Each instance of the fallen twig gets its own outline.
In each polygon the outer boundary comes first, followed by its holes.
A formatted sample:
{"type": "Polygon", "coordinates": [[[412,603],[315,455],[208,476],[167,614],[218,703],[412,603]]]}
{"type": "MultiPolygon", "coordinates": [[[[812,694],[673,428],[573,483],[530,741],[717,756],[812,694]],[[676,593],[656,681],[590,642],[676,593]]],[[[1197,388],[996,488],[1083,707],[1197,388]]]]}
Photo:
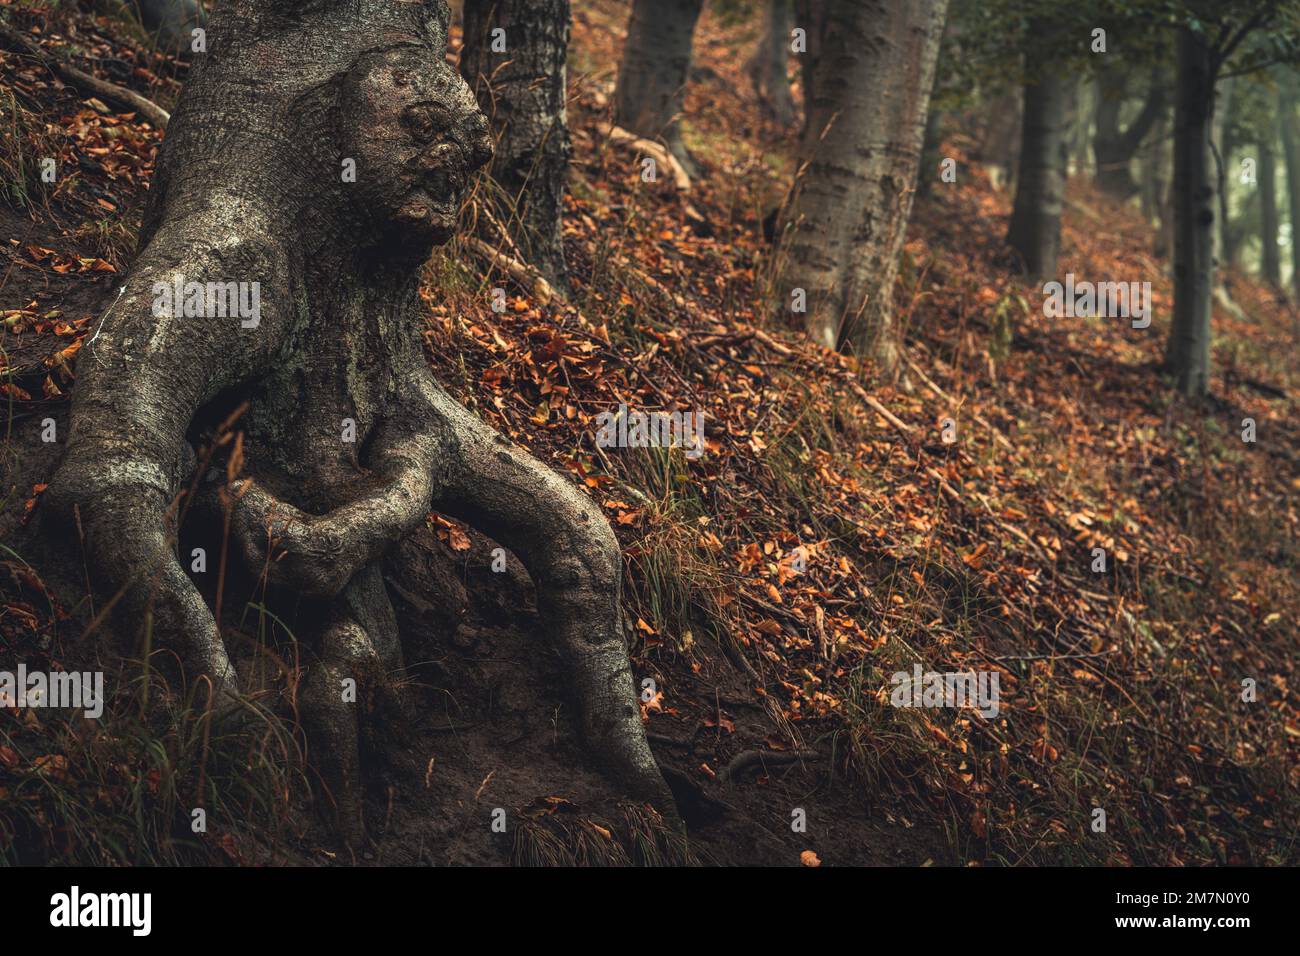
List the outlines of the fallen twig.
{"type": "Polygon", "coordinates": [[[1066,654],[1020,655],[1001,656],[989,659],[1000,663],[1010,661],[1044,661],[1067,660],[1078,660],[1099,658],[1113,655],[1116,650],[1107,650],[1099,652],[1079,654],[1070,653],[1066,654]]]}
{"type": "Polygon", "coordinates": [[[690,177],[672,153],[661,144],[651,140],[641,138],[619,126],[612,126],[605,132],[611,142],[646,154],[671,174],[675,186],[681,193],[689,192],[691,188],[690,177]]]}
{"type": "Polygon", "coordinates": [[[737,776],[756,765],[769,765],[781,766],[805,760],[817,759],[820,755],[813,750],[778,751],[747,750],[736,756],[729,762],[722,775],[725,781],[732,782],[737,776]]]}
{"type": "Polygon", "coordinates": [[[542,306],[548,304],[557,296],[555,290],[537,269],[494,248],[476,237],[467,237],[463,240],[468,248],[492,265],[501,268],[513,280],[532,294],[542,306]]]}
{"type": "Polygon", "coordinates": [[[912,427],[901,420],[890,412],[876,399],[868,393],[855,380],[849,380],[849,384],[853,391],[871,408],[879,414],[890,424],[905,435],[909,435],[912,431],[912,427]]]}
{"type": "MultiPolygon", "coordinates": [[[[929,378],[923,370],[909,357],[904,356],[905,363],[918,375],[921,380],[937,397],[955,407],[958,403],[929,378]]],[[[972,412],[972,417],[974,421],[989,431],[999,443],[1009,450],[1014,450],[1014,447],[1005,436],[978,413],[972,412]]]]}
{"type": "Polygon", "coordinates": [[[33,42],[6,24],[0,22],[0,38],[6,46],[32,56],[65,81],[102,99],[113,102],[139,114],[158,130],[165,129],[170,117],[168,112],[146,98],[126,88],[93,76],[65,62],[58,56],[48,53],[33,42]]]}

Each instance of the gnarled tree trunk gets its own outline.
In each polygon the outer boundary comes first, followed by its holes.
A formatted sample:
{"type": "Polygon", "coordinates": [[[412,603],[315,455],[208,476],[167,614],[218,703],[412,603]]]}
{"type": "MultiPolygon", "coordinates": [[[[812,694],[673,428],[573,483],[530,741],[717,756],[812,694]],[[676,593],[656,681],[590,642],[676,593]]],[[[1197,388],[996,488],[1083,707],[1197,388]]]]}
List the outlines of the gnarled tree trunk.
{"type": "Polygon", "coordinates": [[[490,119],[497,139],[491,167],[492,180],[500,187],[502,202],[494,204],[503,211],[510,236],[527,262],[539,269],[551,284],[563,289],[567,282],[561,228],[567,170],[571,149],[566,116],[566,59],[571,24],[569,0],[465,0],[464,41],[460,69],[490,119]]]}
{"type": "Polygon", "coordinates": [[[75,543],[84,532],[85,564],[101,600],[114,602],[116,629],[176,653],[188,677],[210,680],[222,710],[238,709],[240,682],[223,640],[238,624],[211,602],[210,577],[177,560],[177,530],[230,538],[229,564],[260,583],[308,656],[297,704],[348,841],[361,838],[359,728],[369,714],[340,692],[344,680],[356,681],[358,701],[392,698],[402,653],[378,561],[433,508],[467,519],[516,552],[534,576],[548,631],[571,670],[582,736],[623,792],[673,810],[641,727],[621,625],[619,548],[598,507],[581,492],[463,409],[434,381],[419,342],[418,273],[432,246],[452,237],[468,178],[491,157],[488,124],[465,83],[444,61],[448,12],[445,0],[228,0],[210,18],[207,55],[198,58],[166,133],[133,266],[80,354],[66,452],[41,506],[42,521],[75,543]],[[195,469],[196,451],[210,444],[218,423],[235,421],[243,440],[221,467],[195,469]],[[261,305],[230,318],[202,296],[203,283],[236,283],[261,305]]]}
{"type": "Polygon", "coordinates": [[[805,326],[812,338],[831,349],[845,342],[874,356],[886,371],[896,364],[897,344],[892,319],[892,293],[910,212],[934,71],[948,0],[921,0],[903,5],[879,0],[817,0],[820,18],[806,24],[817,57],[809,66],[805,123],[796,178],[782,215],[780,265],[776,286],[783,311],[798,307],[802,289],[805,326]]]}
{"type": "Polygon", "coordinates": [[[691,177],[698,172],[681,138],[680,119],[691,60],[694,29],[703,5],[703,0],[634,0],[615,92],[614,120],[617,125],[641,137],[664,142],[691,177]]]}

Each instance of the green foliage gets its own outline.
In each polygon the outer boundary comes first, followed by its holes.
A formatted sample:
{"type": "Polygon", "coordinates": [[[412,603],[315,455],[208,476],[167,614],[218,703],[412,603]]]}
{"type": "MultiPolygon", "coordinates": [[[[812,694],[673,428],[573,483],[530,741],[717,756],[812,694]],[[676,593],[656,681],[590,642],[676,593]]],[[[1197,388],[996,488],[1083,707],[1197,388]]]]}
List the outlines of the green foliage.
{"type": "Polygon", "coordinates": [[[1011,83],[1032,82],[1039,72],[1067,70],[1084,76],[1115,68],[1119,63],[1149,65],[1172,62],[1172,35],[1184,26],[1204,36],[1221,59],[1225,76],[1252,73],[1277,63],[1300,63],[1300,0],[992,0],[958,0],[952,5],[941,80],[940,102],[948,103],[961,100],[961,91],[996,88],[1011,83]],[[1096,29],[1105,30],[1106,53],[1096,53],[1091,49],[1096,29]]]}

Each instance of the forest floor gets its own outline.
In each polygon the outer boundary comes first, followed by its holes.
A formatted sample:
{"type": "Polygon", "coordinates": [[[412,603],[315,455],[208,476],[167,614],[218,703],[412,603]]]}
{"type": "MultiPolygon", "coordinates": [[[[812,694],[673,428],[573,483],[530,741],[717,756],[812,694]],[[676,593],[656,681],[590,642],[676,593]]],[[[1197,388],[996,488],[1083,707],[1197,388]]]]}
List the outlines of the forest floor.
{"type": "MultiPolygon", "coordinates": [[[[459,240],[434,254],[425,290],[428,356],[446,387],[491,424],[585,486],[605,509],[625,548],[627,625],[636,677],[655,681],[643,709],[653,750],[669,773],[690,830],[687,847],[668,841],[585,767],[564,710],[563,675],[534,619],[530,585],[517,563],[493,575],[490,541],[437,515],[392,558],[389,579],[402,624],[415,720],[371,756],[366,862],[682,862],[769,864],[1296,864],[1300,815],[1299,554],[1300,430],[1295,309],[1247,276],[1229,276],[1242,318],[1215,311],[1213,398],[1196,407],[1180,403],[1158,372],[1172,292],[1148,222],[1076,177],[1069,187],[1060,271],[1095,281],[1151,281],[1155,321],[1043,317],[1042,294],[1014,277],[1002,243],[1010,208],[957,133],[941,151],[958,162],[956,183],[937,182],[915,207],[895,302],[909,361],[897,383],[806,342],[772,310],[762,223],[793,175],[792,136],[762,118],[742,69],[757,28],[705,11],[687,98],[686,139],[703,171],[687,195],[667,181],[643,183],[639,158],[605,136],[626,6],[606,0],[575,9],[569,117],[575,145],[565,239],[574,285],[568,303],[541,305],[481,264],[459,240]],[[594,418],[619,406],[703,410],[708,448],[696,461],[661,449],[598,449],[594,418]],[[891,675],[920,664],[925,671],[997,671],[1000,713],[890,706],[891,675]],[[505,314],[491,311],[496,285],[511,290],[505,314]],[[491,831],[494,809],[506,810],[507,833],[491,831]],[[1244,418],[1256,422],[1256,442],[1241,440],[1244,418]],[[1093,572],[1095,547],[1106,550],[1106,572],[1093,572]]],[[[0,709],[0,859],[9,861],[347,863],[305,806],[310,765],[291,723],[234,760],[203,733],[192,696],[146,706],[136,664],[114,661],[85,627],[87,600],[79,569],[38,568],[25,536],[60,447],[40,440],[46,417],[64,432],[77,354],[127,264],[160,133],[62,85],[30,62],[6,54],[0,61],[0,387],[5,423],[0,455],[0,668],[106,669],[115,694],[102,721],[69,720],[49,711],[0,709]],[[63,173],[44,185],[31,158],[50,155],[63,173]],[[208,808],[207,834],[191,833],[191,808],[208,808]]],[[[44,44],[171,107],[185,66],[152,53],[120,23],[25,0],[0,0],[0,13],[23,27],[45,22],[44,44]]],[[[259,643],[254,634],[235,653],[291,662],[283,643],[259,643]]]]}

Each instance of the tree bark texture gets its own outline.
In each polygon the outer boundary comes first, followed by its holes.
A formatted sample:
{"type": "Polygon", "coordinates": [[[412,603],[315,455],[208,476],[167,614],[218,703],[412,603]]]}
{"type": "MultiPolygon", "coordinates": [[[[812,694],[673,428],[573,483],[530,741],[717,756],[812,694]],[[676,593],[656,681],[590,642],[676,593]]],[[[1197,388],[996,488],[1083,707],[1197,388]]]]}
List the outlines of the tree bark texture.
{"type": "MultiPolygon", "coordinates": [[[[674,811],[642,730],[621,626],[619,547],[599,508],[577,489],[455,403],[432,377],[421,346],[418,274],[432,247],[452,237],[471,174],[491,157],[488,123],[461,77],[444,60],[448,12],[445,0],[230,0],[213,11],[206,55],[197,58],[162,146],[133,266],[79,356],[66,451],[40,508],[53,533],[78,543],[101,602],[113,600],[117,636],[148,639],[180,658],[186,677],[211,681],[220,713],[246,708],[222,634],[238,625],[215,610],[208,580],[177,559],[177,531],[228,526],[230,558],[299,624],[294,633],[308,658],[297,704],[346,839],[360,839],[358,729],[373,717],[339,693],[342,680],[356,680],[362,700],[388,696],[401,668],[401,648],[378,562],[432,507],[475,524],[520,556],[536,582],[547,631],[571,670],[579,730],[595,757],[627,794],[674,811]],[[159,303],[159,293],[178,282],[259,283],[261,315],[255,324],[159,303]],[[195,472],[196,454],[233,417],[243,437],[223,462],[195,472]]],[[[244,606],[228,595],[224,609],[244,606]]]]}
{"type": "Polygon", "coordinates": [[[911,206],[947,0],[922,0],[904,5],[878,0],[814,0],[808,28],[810,50],[815,48],[806,95],[806,116],[796,177],[781,218],[777,290],[783,310],[790,309],[803,289],[806,299],[805,327],[812,338],[830,349],[845,343],[874,356],[886,370],[893,367],[898,350],[892,318],[892,294],[911,206]]]}
{"type": "Polygon", "coordinates": [[[466,0],[464,7],[465,28],[460,67],[481,107],[491,120],[496,142],[490,175],[500,190],[500,199],[510,236],[526,261],[537,268],[551,284],[563,289],[567,283],[562,237],[563,203],[571,148],[566,114],[566,63],[571,24],[570,0],[466,0]]]}

